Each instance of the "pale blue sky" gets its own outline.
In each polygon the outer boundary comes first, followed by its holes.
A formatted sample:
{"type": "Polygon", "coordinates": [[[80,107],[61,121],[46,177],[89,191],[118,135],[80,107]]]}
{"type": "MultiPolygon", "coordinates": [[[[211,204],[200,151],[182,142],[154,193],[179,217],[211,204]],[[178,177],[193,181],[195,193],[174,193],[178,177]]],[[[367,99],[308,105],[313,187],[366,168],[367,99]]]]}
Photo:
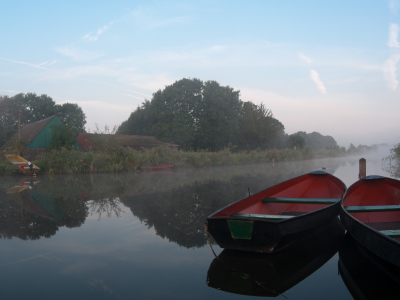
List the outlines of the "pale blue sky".
{"type": "Polygon", "coordinates": [[[49,95],[58,103],[71,102],[78,103],[87,115],[87,128],[94,129],[95,121],[100,125],[120,125],[145,97],[150,100],[152,93],[184,77],[213,80],[240,90],[242,100],[265,104],[284,125],[289,134],[300,130],[308,132],[317,131],[325,135],[331,135],[342,145],[400,142],[400,94],[399,79],[400,47],[398,35],[400,20],[399,1],[376,1],[112,1],[9,1],[1,4],[0,33],[0,94],[11,96],[19,92],[32,92],[49,95]]]}

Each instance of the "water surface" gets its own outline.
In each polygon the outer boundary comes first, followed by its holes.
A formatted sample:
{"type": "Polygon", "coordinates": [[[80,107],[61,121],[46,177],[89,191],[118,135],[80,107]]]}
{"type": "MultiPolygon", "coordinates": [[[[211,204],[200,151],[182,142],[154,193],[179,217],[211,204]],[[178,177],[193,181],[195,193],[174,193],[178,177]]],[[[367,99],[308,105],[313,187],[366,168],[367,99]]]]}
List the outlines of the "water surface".
{"type": "MultiPolygon", "coordinates": [[[[247,195],[249,189],[253,193],[308,172],[323,169],[338,177],[348,186],[357,181],[359,157],[350,157],[307,161],[184,170],[162,173],[135,173],[38,176],[33,182],[28,178],[13,176],[0,176],[0,261],[1,299],[164,299],[242,299],[252,297],[244,295],[254,293],[256,288],[246,283],[246,276],[254,282],[255,275],[232,272],[228,268],[215,278],[224,280],[231,292],[223,291],[213,287],[208,273],[215,258],[208,244],[204,229],[204,223],[207,216],[216,210],[247,195]]],[[[271,295],[279,299],[354,299],[338,272],[339,257],[333,245],[314,254],[318,261],[309,255],[306,247],[297,251],[305,255],[288,254],[282,259],[260,257],[230,258],[233,264],[248,266],[255,262],[268,271],[260,275],[270,274],[270,281],[279,278],[295,282],[301,274],[307,274],[306,278],[282,293],[271,295]],[[266,265],[275,267],[276,275],[269,269],[266,265]]],[[[389,176],[382,168],[381,157],[367,157],[367,174],[389,176]]],[[[215,243],[213,247],[217,255],[223,251],[215,243]]]]}

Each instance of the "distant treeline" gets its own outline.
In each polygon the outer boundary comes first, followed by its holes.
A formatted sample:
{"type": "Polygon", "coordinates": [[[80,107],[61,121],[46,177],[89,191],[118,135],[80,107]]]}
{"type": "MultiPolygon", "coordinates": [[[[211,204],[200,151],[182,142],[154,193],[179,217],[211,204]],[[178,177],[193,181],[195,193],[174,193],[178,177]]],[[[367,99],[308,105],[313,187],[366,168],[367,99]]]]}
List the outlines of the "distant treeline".
{"type": "MultiPolygon", "coordinates": [[[[286,134],[284,125],[274,117],[272,111],[263,104],[257,105],[249,101],[241,101],[240,96],[240,91],[228,86],[223,86],[215,81],[202,81],[198,79],[188,79],[184,78],[156,92],[150,100],[145,100],[113,133],[121,134],[154,136],[161,141],[178,144],[182,150],[195,150],[220,151],[227,148],[234,152],[273,149],[302,149],[307,147],[316,152],[328,150],[336,150],[344,154],[350,154],[370,149],[366,146],[361,145],[357,147],[351,144],[349,148],[339,147],[333,136],[324,136],[317,132],[308,133],[301,131],[290,135],[286,134]]],[[[81,108],[77,104],[67,103],[60,105],[56,104],[50,96],[31,93],[24,94],[20,93],[12,97],[0,96],[0,147],[17,133],[19,113],[21,114],[21,123],[25,124],[37,121],[55,115],[66,125],[55,137],[54,148],[59,149],[70,146],[77,134],[85,131],[86,117],[81,108]]],[[[111,133],[107,131],[103,132],[97,129],[94,133],[111,133]]]]}

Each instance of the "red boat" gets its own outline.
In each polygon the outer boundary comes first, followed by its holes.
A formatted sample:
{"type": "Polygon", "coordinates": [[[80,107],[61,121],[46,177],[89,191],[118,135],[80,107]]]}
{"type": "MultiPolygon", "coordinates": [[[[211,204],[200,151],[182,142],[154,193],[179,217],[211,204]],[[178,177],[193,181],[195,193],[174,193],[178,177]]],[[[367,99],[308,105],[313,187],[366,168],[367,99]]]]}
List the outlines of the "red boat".
{"type": "Polygon", "coordinates": [[[339,214],[341,198],[346,189],[345,184],[337,178],[323,171],[315,171],[284,182],[233,203],[210,215],[207,219],[207,229],[221,248],[270,253],[280,251],[296,241],[316,231],[332,224],[339,214]]]}
{"type": "Polygon", "coordinates": [[[346,192],[343,198],[340,215],[343,224],[347,230],[357,242],[379,257],[399,267],[400,265],[400,181],[393,179],[380,176],[368,176],[353,184],[346,192]]]}
{"type": "Polygon", "coordinates": [[[142,169],[169,169],[175,166],[173,165],[175,164],[166,164],[164,165],[153,166],[149,166],[139,167],[142,169]]]}

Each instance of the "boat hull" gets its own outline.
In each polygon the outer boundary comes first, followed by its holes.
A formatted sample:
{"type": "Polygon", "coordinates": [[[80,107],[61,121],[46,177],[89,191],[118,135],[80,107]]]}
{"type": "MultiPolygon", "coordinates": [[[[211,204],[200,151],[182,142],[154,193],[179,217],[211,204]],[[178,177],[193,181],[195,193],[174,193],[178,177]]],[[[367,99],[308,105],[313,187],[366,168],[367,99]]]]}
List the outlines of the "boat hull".
{"type": "MultiPolygon", "coordinates": [[[[207,218],[208,231],[221,248],[248,251],[267,253],[272,253],[280,251],[315,232],[329,226],[339,214],[340,208],[340,200],[335,203],[289,219],[277,221],[278,220],[267,220],[251,218],[230,216],[213,216],[218,215],[218,211],[207,218]],[[236,222],[240,221],[252,223],[252,230],[251,237],[247,238],[236,238],[232,233],[229,222],[236,222]]],[[[345,185],[341,182],[343,186],[342,195],[345,190],[345,185]]],[[[230,206],[246,200],[242,199],[230,206]]],[[[268,189],[254,195],[265,193],[268,189]]],[[[340,181],[331,175],[327,174],[324,176],[331,176],[337,180],[340,181]]],[[[229,209],[229,206],[219,210],[229,209]]]]}
{"type": "MultiPolygon", "coordinates": [[[[393,182],[400,186],[400,181],[388,178],[375,176],[370,176],[355,183],[347,190],[341,202],[340,211],[340,217],[344,226],[350,235],[361,245],[379,257],[393,264],[398,267],[400,267],[400,242],[393,238],[386,236],[373,228],[357,219],[345,210],[346,200],[352,192],[360,188],[360,187],[356,185],[361,185],[364,180],[388,180],[393,182]]],[[[361,199],[359,206],[366,205],[361,199]]],[[[391,225],[389,221],[387,225],[391,225]]]]}
{"type": "Polygon", "coordinates": [[[400,299],[400,282],[399,269],[388,263],[372,253],[359,244],[351,235],[346,234],[339,252],[339,262],[338,266],[341,277],[354,299],[400,299]]]}
{"type": "Polygon", "coordinates": [[[254,225],[253,230],[254,233],[251,240],[241,239],[233,239],[227,221],[232,218],[218,219],[208,219],[208,230],[218,244],[221,248],[267,253],[271,253],[279,251],[289,246],[299,240],[321,229],[329,226],[339,214],[339,208],[340,202],[318,211],[291,219],[279,222],[274,221],[252,220],[254,225]]]}

